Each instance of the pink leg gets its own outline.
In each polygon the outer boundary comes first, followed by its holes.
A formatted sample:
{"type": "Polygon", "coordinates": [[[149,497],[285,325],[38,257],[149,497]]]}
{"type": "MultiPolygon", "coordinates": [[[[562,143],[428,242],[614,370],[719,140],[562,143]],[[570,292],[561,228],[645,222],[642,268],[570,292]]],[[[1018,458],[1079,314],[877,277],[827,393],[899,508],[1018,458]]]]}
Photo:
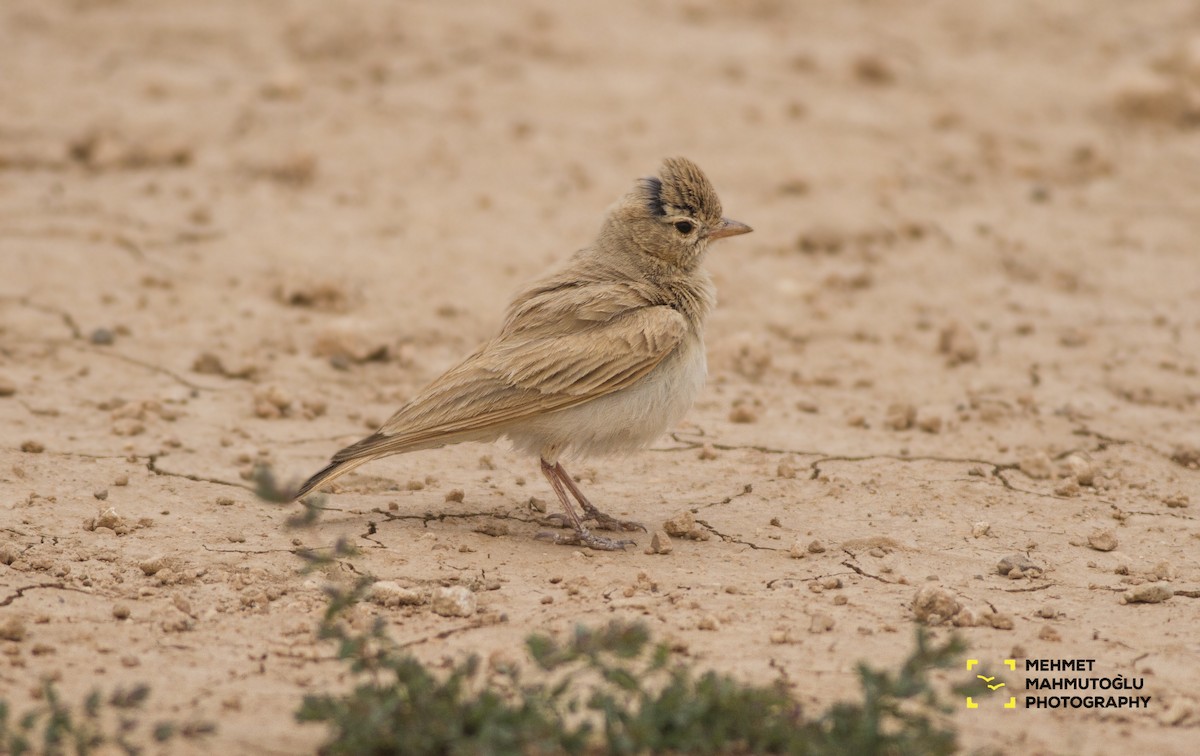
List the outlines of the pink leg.
{"type": "MultiPolygon", "coordinates": [[[[570,523],[573,527],[574,533],[567,535],[559,533],[545,532],[538,534],[538,538],[549,540],[557,544],[572,545],[583,545],[593,549],[604,550],[622,550],[627,546],[637,544],[628,540],[615,540],[594,535],[584,527],[581,520],[576,513],[564,488],[563,480],[559,473],[561,466],[552,465],[543,459],[541,463],[541,471],[550,483],[566,513],[564,524],[570,523]]],[[[573,492],[577,490],[572,481],[568,483],[573,492]]]]}
{"type": "Polygon", "coordinates": [[[585,513],[583,520],[592,520],[596,522],[598,528],[603,530],[646,531],[646,527],[640,523],[632,521],[621,521],[601,511],[590,503],[573,479],[559,462],[554,466],[554,472],[579,503],[585,513]]]}

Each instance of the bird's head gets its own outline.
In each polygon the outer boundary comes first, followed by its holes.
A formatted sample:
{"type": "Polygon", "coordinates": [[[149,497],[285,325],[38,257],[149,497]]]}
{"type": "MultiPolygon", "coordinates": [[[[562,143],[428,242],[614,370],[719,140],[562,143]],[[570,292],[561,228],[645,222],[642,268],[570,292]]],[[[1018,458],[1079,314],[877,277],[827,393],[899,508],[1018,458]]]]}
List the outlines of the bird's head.
{"type": "Polygon", "coordinates": [[[747,233],[752,230],[748,225],[723,217],[721,203],[712,185],[698,166],[684,157],[666,158],[657,176],[644,178],[612,209],[604,235],[615,234],[622,248],[631,245],[636,254],[649,255],[672,266],[689,271],[698,265],[709,242],[720,238],[747,233]]]}

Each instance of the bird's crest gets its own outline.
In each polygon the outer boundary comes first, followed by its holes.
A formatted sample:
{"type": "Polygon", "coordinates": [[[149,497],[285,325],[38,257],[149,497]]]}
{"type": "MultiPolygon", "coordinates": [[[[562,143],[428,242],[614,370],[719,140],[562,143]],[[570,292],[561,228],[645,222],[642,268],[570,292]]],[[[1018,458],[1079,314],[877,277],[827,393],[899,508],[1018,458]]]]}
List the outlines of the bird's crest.
{"type": "Polygon", "coordinates": [[[652,214],[660,216],[686,216],[714,224],[721,220],[722,206],[713,186],[698,166],[686,158],[677,157],[665,159],[658,176],[645,178],[640,183],[641,194],[652,214]]]}

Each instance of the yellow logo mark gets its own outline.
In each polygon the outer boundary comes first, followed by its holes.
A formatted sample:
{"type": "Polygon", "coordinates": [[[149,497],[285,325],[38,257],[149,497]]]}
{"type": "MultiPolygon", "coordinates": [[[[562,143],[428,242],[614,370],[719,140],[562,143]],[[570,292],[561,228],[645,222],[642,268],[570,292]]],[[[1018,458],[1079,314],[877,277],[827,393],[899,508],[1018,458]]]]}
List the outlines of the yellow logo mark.
{"type": "MultiPolygon", "coordinates": [[[[978,674],[975,676],[984,682],[988,689],[993,692],[1006,686],[1004,682],[994,683],[997,677],[978,674]]],[[[1011,671],[1016,671],[1016,660],[1012,659],[1005,659],[1003,664],[1011,671]]],[[[967,709],[975,709],[979,708],[979,704],[971,697],[966,697],[967,709]]],[[[1009,698],[1008,702],[1003,705],[1005,709],[1016,709],[1016,697],[1014,696],[1009,698]]],[[[970,671],[976,666],[980,664],[979,659],[968,659],[966,663],[967,670],[970,671]]]]}

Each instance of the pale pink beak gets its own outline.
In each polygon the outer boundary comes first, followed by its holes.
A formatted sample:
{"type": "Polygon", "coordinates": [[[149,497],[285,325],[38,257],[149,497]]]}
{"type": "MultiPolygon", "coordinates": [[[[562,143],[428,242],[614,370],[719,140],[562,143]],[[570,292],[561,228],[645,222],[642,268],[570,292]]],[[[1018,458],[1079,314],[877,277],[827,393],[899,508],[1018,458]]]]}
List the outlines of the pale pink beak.
{"type": "Polygon", "coordinates": [[[753,230],[750,226],[735,220],[723,218],[720,223],[709,232],[708,239],[717,239],[749,233],[753,230]]]}

